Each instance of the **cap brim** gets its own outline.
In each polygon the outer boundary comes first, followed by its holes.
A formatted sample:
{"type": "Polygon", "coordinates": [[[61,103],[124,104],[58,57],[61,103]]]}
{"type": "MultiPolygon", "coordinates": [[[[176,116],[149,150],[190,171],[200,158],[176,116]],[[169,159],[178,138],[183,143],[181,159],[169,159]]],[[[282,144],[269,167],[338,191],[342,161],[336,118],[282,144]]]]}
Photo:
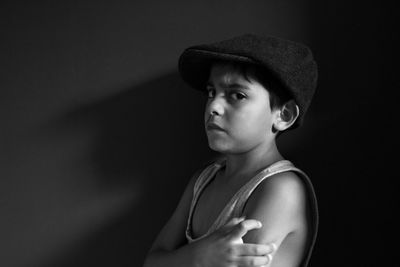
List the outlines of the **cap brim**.
{"type": "Polygon", "coordinates": [[[215,61],[226,61],[246,63],[257,64],[254,60],[248,57],[244,56],[222,53],[217,52],[190,48],[185,50],[182,54],[179,59],[179,66],[178,66],[180,74],[183,80],[195,89],[200,90],[205,90],[205,85],[209,77],[210,68],[215,61]]]}

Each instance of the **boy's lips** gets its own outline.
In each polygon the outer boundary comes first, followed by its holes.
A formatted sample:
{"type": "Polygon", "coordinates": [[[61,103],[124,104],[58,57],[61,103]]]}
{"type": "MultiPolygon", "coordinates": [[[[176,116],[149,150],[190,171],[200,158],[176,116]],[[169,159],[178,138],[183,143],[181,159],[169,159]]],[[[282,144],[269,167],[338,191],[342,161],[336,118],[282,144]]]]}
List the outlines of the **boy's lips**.
{"type": "Polygon", "coordinates": [[[212,130],[225,131],[222,127],[215,123],[211,122],[209,122],[208,124],[207,122],[206,129],[208,130],[212,130]]]}

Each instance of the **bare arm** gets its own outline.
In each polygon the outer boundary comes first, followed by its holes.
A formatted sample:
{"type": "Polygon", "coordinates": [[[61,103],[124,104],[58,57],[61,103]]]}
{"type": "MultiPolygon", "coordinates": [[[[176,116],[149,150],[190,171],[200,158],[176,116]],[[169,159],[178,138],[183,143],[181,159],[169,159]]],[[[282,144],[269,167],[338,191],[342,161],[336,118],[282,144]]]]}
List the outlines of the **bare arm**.
{"type": "Polygon", "coordinates": [[[266,264],[270,261],[270,254],[273,250],[274,246],[263,244],[238,244],[237,240],[240,239],[249,231],[260,227],[259,222],[255,220],[247,220],[235,218],[219,229],[208,236],[189,244],[186,244],[185,232],[187,219],[189,211],[196,174],[190,181],[175,211],[156,239],[145,260],[144,267],[211,267],[240,266],[244,267],[251,266],[262,266],[266,264]]]}
{"type": "Polygon", "coordinates": [[[277,174],[265,180],[258,186],[249,199],[244,210],[244,214],[247,218],[259,220],[264,225],[260,229],[250,232],[243,238],[244,242],[263,244],[272,242],[276,244],[278,248],[272,262],[267,266],[291,267],[296,266],[299,259],[292,255],[287,254],[282,257],[278,257],[278,254],[284,250],[280,247],[285,239],[291,234],[295,233],[304,226],[306,199],[305,188],[300,178],[295,174],[291,172],[284,172],[286,173],[277,174]]]}

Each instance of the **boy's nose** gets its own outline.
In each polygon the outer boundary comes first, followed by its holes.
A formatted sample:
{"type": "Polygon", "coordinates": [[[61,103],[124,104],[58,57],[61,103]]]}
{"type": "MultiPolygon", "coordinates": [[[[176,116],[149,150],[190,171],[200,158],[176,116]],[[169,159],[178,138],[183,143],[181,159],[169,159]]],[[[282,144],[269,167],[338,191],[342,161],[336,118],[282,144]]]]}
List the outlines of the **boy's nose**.
{"type": "Polygon", "coordinates": [[[211,115],[223,115],[224,111],[223,99],[221,98],[217,98],[217,97],[215,98],[209,102],[208,107],[208,111],[207,113],[211,115]]]}

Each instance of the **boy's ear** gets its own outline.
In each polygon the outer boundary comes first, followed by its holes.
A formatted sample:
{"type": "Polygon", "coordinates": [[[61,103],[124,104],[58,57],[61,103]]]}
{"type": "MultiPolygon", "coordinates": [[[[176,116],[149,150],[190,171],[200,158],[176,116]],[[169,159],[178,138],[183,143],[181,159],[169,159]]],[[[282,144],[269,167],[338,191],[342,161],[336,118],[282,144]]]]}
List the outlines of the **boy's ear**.
{"type": "Polygon", "coordinates": [[[297,105],[294,101],[295,100],[291,100],[287,102],[278,110],[277,111],[277,117],[274,122],[273,126],[274,126],[275,130],[282,131],[283,131],[289,128],[295,122],[299,115],[299,109],[297,105]]]}

